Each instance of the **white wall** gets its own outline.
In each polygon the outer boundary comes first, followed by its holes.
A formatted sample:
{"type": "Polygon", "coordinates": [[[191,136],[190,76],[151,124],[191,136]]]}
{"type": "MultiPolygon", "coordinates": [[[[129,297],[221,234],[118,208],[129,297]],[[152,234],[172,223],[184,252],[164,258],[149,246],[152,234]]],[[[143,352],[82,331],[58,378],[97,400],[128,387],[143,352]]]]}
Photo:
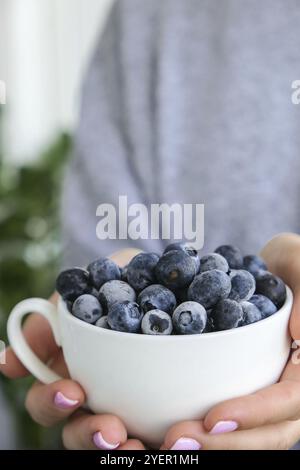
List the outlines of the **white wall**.
{"type": "Polygon", "coordinates": [[[35,158],[55,137],[60,130],[72,130],[76,124],[78,113],[80,82],[95,41],[104,22],[112,0],[0,0],[0,80],[5,80],[7,89],[7,103],[4,108],[4,131],[5,157],[11,161],[18,163],[35,158]]]}

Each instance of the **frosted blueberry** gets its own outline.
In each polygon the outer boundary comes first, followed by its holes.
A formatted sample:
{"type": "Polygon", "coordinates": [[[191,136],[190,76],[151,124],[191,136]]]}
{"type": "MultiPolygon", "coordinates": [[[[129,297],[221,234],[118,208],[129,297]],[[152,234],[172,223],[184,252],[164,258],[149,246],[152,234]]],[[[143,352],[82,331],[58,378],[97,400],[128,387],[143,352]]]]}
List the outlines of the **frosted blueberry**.
{"type": "Polygon", "coordinates": [[[154,253],[140,253],[132,259],[127,267],[126,275],[127,281],[135,290],[140,291],[152,284],[155,283],[155,268],[159,260],[159,256],[154,253]]]}
{"type": "Polygon", "coordinates": [[[172,320],[169,314],[160,310],[152,310],[147,312],[142,319],[142,323],[141,327],[144,334],[151,335],[170,335],[173,329],[172,320]]]}
{"type": "Polygon", "coordinates": [[[204,255],[200,260],[200,273],[211,270],[216,269],[226,272],[224,273],[228,273],[229,269],[229,266],[227,260],[221,255],[217,253],[209,253],[211,254],[204,255]]]}
{"type": "Polygon", "coordinates": [[[120,303],[115,303],[109,310],[108,315],[107,322],[110,328],[117,331],[132,333],[137,333],[140,331],[141,323],[143,315],[140,310],[138,304],[134,302],[125,301],[120,303]]]}
{"type": "Polygon", "coordinates": [[[156,275],[158,282],[173,290],[174,290],[188,286],[192,281],[196,273],[195,263],[192,257],[189,256],[186,252],[177,250],[172,250],[174,251],[169,251],[162,255],[156,266],[156,275]]]}
{"type": "Polygon", "coordinates": [[[224,257],[227,261],[229,265],[230,269],[242,269],[243,265],[243,257],[241,252],[240,249],[234,246],[230,245],[223,245],[218,247],[214,252],[218,253],[224,257]]]}
{"type": "Polygon", "coordinates": [[[126,301],[135,302],[136,298],[136,294],[133,288],[128,284],[123,281],[117,280],[109,281],[102,286],[99,292],[99,299],[102,305],[106,311],[113,305],[116,303],[126,301]]]}
{"type": "Polygon", "coordinates": [[[249,300],[249,302],[254,304],[260,311],[262,315],[262,318],[266,318],[276,313],[277,309],[273,302],[270,299],[263,295],[258,294],[254,294],[249,300]]]}
{"type": "Polygon", "coordinates": [[[238,301],[246,301],[250,299],[254,293],[256,286],[255,280],[252,274],[245,270],[234,270],[230,273],[231,285],[231,290],[229,296],[230,299],[238,301]]]}
{"type": "Polygon", "coordinates": [[[258,275],[263,271],[267,271],[267,266],[263,259],[259,256],[255,255],[248,255],[243,258],[243,268],[248,271],[255,277],[258,275]]]}
{"type": "Polygon", "coordinates": [[[100,303],[97,298],[89,294],[85,294],[77,298],[73,305],[72,310],[72,314],[77,318],[84,321],[84,322],[92,324],[99,320],[102,315],[103,315],[103,311],[100,303]]]}
{"type": "Polygon", "coordinates": [[[139,295],[137,300],[143,312],[145,313],[150,310],[161,310],[167,313],[172,314],[176,306],[176,298],[173,292],[164,286],[156,284],[146,287],[139,295]]]}
{"type": "Polygon", "coordinates": [[[187,301],[178,306],[175,310],[173,314],[172,319],[175,331],[179,334],[199,334],[203,332],[206,326],[207,320],[207,314],[205,308],[197,302],[187,301]]]}
{"type": "Polygon", "coordinates": [[[107,258],[100,258],[90,263],[87,269],[90,274],[90,280],[94,287],[99,290],[102,285],[111,280],[119,280],[121,277],[121,273],[119,267],[111,260],[107,258]]]}
{"type": "Polygon", "coordinates": [[[165,248],[164,253],[167,253],[168,251],[172,251],[176,250],[183,251],[189,255],[193,259],[195,263],[196,273],[200,272],[199,271],[200,265],[200,258],[198,252],[194,247],[189,244],[185,242],[175,242],[171,244],[170,244],[165,248]]]}
{"type": "Polygon", "coordinates": [[[95,326],[100,327],[106,329],[110,329],[110,328],[107,321],[108,317],[109,316],[102,316],[95,324],[95,326]]]}
{"type": "Polygon", "coordinates": [[[184,287],[186,288],[176,289],[175,292],[177,303],[178,305],[184,302],[188,301],[188,287],[184,287]]]}
{"type": "Polygon", "coordinates": [[[210,270],[197,275],[194,279],[189,288],[188,293],[188,299],[200,303],[206,310],[212,307],[218,302],[223,299],[227,298],[230,292],[231,288],[231,282],[229,277],[224,271],[218,270],[210,270]]]}
{"type": "Polygon", "coordinates": [[[218,304],[214,308],[211,313],[215,330],[219,331],[231,329],[236,327],[241,326],[243,319],[243,310],[240,303],[230,299],[225,299],[218,302],[218,304]]]}
{"type": "Polygon", "coordinates": [[[128,265],[127,265],[122,268],[120,268],[121,276],[121,280],[125,282],[129,282],[127,280],[127,273],[128,265]]]}
{"type": "Polygon", "coordinates": [[[209,333],[215,331],[213,320],[211,314],[212,310],[208,310],[207,313],[207,319],[206,326],[203,332],[204,333],[209,333]]]}
{"type": "Polygon", "coordinates": [[[262,314],[260,310],[252,303],[247,301],[244,301],[240,303],[243,310],[243,315],[244,313],[242,325],[247,325],[261,320],[262,318],[262,314]]]}
{"type": "Polygon", "coordinates": [[[84,294],[89,293],[93,290],[89,280],[89,273],[85,269],[79,268],[73,268],[62,271],[59,275],[56,280],[56,289],[61,296],[65,299],[63,300],[74,301],[80,296],[84,294]]]}
{"type": "Polygon", "coordinates": [[[267,297],[275,304],[278,309],[281,308],[285,301],[286,297],[286,287],[283,281],[277,276],[269,272],[263,272],[257,276],[256,281],[256,293],[261,294],[267,297]]]}

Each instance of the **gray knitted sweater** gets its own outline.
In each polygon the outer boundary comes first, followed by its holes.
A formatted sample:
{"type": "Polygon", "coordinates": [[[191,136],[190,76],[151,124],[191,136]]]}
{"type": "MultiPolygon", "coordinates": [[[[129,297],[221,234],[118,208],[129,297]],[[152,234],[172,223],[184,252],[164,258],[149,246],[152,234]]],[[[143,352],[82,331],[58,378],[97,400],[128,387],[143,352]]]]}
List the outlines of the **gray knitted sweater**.
{"type": "Polygon", "coordinates": [[[82,97],[82,110],[74,157],[67,172],[64,188],[62,210],[65,250],[65,264],[84,264],[95,256],[106,254],[127,246],[137,246],[143,249],[159,250],[163,247],[159,241],[99,241],[96,236],[96,207],[103,202],[117,205],[119,195],[127,195],[129,202],[205,203],[205,251],[214,249],[218,244],[228,242],[236,244],[248,252],[256,252],[271,237],[279,231],[300,231],[300,107],[291,103],[291,82],[300,78],[300,2],[296,0],[119,0],[114,6],[86,76],[82,97]]]}

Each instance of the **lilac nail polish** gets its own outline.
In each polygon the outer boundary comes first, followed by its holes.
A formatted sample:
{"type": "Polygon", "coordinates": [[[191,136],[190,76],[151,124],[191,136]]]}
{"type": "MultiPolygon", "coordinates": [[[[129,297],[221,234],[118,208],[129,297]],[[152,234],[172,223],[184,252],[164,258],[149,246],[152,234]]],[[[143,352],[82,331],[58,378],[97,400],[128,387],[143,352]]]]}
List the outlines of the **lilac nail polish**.
{"type": "Polygon", "coordinates": [[[238,423],[234,421],[220,421],[218,422],[217,422],[210,432],[210,434],[220,434],[224,433],[231,432],[235,431],[238,427],[238,423]]]}
{"type": "Polygon", "coordinates": [[[178,439],[175,443],[171,448],[171,450],[198,450],[202,448],[201,444],[197,441],[191,438],[183,438],[185,437],[178,439]]]}
{"type": "Polygon", "coordinates": [[[61,392],[57,392],[54,398],[54,403],[58,408],[63,409],[69,409],[74,407],[80,402],[77,400],[70,399],[66,397],[61,393],[61,392]]]}
{"type": "Polygon", "coordinates": [[[101,433],[102,432],[96,432],[93,436],[93,441],[96,447],[102,450],[113,450],[119,447],[120,443],[115,444],[111,444],[107,442],[106,442],[101,433]]]}

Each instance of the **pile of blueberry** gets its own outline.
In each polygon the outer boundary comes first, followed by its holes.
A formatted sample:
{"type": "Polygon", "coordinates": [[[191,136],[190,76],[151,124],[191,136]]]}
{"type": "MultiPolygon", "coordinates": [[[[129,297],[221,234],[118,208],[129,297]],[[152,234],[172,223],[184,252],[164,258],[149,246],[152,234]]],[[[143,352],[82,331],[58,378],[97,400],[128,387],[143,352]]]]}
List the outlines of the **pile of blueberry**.
{"type": "Polygon", "coordinates": [[[162,256],[152,253],[141,253],[135,256],[123,270],[108,258],[101,258],[94,261],[85,269],[75,268],[62,271],[56,281],[56,289],[65,301],[70,312],[79,319],[98,327],[131,333],[142,333],[150,335],[197,334],[231,329],[254,323],[272,315],[284,304],[286,296],[286,287],[282,280],[268,271],[263,259],[255,255],[243,256],[239,249],[230,245],[222,245],[212,253],[200,257],[198,252],[186,243],[173,243],[166,248],[162,256]]]}

